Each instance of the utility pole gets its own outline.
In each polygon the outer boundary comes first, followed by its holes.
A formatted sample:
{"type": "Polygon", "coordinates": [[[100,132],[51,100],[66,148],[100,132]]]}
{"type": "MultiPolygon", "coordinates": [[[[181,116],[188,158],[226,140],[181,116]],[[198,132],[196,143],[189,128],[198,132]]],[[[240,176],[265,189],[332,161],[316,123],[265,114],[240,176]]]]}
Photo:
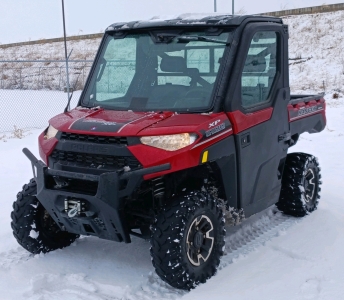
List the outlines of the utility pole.
{"type": "Polygon", "coordinates": [[[232,0],[232,14],[234,17],[234,0],[232,0]]]}
{"type": "MultiPolygon", "coordinates": [[[[63,21],[64,39],[65,52],[66,68],[67,86],[67,92],[68,100],[69,102],[70,93],[69,76],[68,59],[67,52],[66,35],[65,22],[64,5],[64,0],[62,0],[62,7],[63,21]]],[[[69,107],[68,108],[69,110],[69,107]]]]}
{"type": "Polygon", "coordinates": [[[216,0],[214,0],[214,12],[217,12],[217,5],[216,0]]]}

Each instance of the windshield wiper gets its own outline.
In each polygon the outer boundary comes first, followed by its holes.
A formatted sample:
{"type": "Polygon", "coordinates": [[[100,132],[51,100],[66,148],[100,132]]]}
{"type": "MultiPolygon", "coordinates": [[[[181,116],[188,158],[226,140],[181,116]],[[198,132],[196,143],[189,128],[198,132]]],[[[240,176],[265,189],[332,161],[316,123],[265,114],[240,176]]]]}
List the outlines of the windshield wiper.
{"type": "Polygon", "coordinates": [[[156,37],[162,42],[170,43],[174,38],[177,38],[179,42],[188,42],[197,41],[210,42],[223,44],[227,45],[231,44],[227,42],[203,36],[190,35],[186,35],[168,34],[160,34],[156,37]]]}
{"type": "Polygon", "coordinates": [[[223,44],[228,45],[230,44],[227,42],[215,39],[202,36],[190,36],[184,35],[186,36],[181,35],[183,36],[176,36],[178,40],[178,41],[183,42],[199,41],[210,42],[223,44]]]}

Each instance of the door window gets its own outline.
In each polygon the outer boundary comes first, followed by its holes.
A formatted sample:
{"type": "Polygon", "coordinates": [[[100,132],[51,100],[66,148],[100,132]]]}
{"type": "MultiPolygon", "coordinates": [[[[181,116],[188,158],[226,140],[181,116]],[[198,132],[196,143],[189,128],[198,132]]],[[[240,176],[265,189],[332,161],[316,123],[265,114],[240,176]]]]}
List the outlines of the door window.
{"type": "Polygon", "coordinates": [[[249,108],[267,101],[276,75],[277,36],[276,32],[266,31],[260,31],[253,36],[247,55],[241,78],[241,92],[242,106],[245,108],[249,108]]]}

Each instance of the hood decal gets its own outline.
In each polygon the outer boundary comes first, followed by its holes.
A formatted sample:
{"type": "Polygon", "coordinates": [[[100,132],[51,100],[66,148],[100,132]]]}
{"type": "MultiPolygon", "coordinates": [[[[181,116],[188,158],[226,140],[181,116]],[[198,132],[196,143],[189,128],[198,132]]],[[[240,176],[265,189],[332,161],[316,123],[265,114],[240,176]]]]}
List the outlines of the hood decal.
{"type": "Polygon", "coordinates": [[[74,122],[70,127],[70,129],[77,130],[85,131],[102,132],[117,132],[124,126],[129,123],[129,121],[124,123],[122,122],[120,123],[94,119],[90,120],[82,118],[74,122]]]}

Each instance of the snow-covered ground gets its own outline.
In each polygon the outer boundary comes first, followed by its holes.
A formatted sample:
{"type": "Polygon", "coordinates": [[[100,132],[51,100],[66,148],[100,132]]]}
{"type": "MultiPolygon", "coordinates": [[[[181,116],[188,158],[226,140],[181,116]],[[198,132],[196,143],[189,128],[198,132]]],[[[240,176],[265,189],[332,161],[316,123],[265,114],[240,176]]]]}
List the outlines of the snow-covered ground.
{"type": "Polygon", "coordinates": [[[226,253],[222,260],[218,274],[206,283],[189,292],[176,290],[161,281],[154,273],[149,254],[149,243],[134,237],[132,244],[116,243],[92,237],[82,237],[70,247],[43,255],[31,255],[16,243],[10,227],[10,218],[11,206],[17,192],[32,177],[30,163],[20,150],[24,147],[28,147],[38,156],[37,137],[41,130],[26,132],[26,136],[22,139],[8,137],[0,141],[0,164],[2,168],[0,182],[3,193],[0,202],[1,207],[0,218],[0,299],[41,299],[91,299],[250,299],[343,299],[344,263],[342,256],[344,244],[344,197],[341,189],[344,177],[344,162],[342,156],[344,144],[344,98],[334,100],[329,95],[327,111],[328,124],[324,131],[315,135],[304,134],[297,145],[290,150],[312,153],[318,157],[321,165],[323,179],[322,196],[318,210],[303,219],[288,217],[278,213],[272,208],[252,217],[239,226],[227,228],[226,253]]]}

